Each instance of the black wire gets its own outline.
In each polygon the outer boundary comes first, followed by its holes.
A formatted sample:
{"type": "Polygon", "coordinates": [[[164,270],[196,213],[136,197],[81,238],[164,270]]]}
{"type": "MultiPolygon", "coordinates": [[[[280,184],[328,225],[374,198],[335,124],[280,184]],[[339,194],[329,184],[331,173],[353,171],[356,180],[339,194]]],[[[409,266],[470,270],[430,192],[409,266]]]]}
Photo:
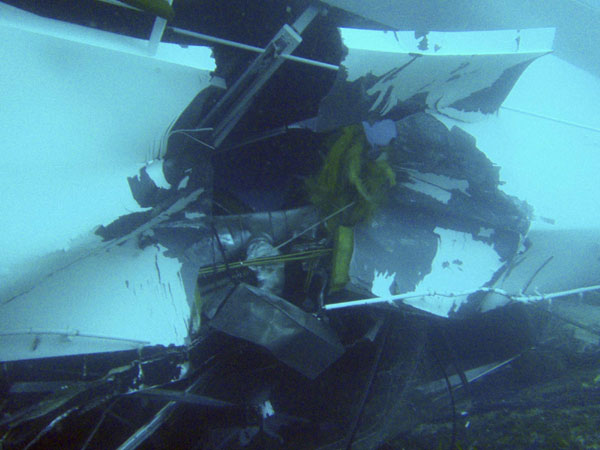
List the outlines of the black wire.
{"type": "Polygon", "coordinates": [[[82,446],[80,450],[86,450],[99,429],[103,423],[106,417],[112,408],[122,397],[118,397],[111,402],[109,406],[106,407],[101,415],[99,420],[96,425],[88,436],[88,437],[82,446]]]}
{"type": "Polygon", "coordinates": [[[435,360],[439,367],[443,375],[446,382],[451,401],[453,423],[451,443],[450,442],[449,450],[454,450],[455,448],[457,432],[457,416],[456,411],[455,400],[451,383],[445,369],[444,369],[443,365],[438,357],[436,352],[433,346],[431,350],[435,360]]]}
{"type": "Polygon", "coordinates": [[[380,340],[372,367],[360,401],[359,406],[347,435],[343,448],[350,450],[355,435],[361,418],[364,411],[365,404],[370,392],[380,361],[387,337],[389,329],[389,316],[386,316],[384,323],[382,327],[380,340]]]}

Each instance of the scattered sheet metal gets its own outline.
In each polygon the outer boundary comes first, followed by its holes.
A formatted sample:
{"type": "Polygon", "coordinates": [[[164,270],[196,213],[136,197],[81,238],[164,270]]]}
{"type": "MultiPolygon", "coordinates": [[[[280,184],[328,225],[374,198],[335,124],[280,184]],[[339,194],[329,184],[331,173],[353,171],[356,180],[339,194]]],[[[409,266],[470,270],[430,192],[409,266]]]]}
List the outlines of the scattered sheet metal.
{"type": "MultiPolygon", "coordinates": [[[[151,437],[154,432],[158,429],[168,420],[179,405],[177,401],[170,401],[157,412],[151,420],[138,429],[124,442],[119,446],[119,450],[126,450],[135,449],[142,445],[144,441],[151,437]]],[[[185,389],[184,393],[193,393],[205,379],[200,375],[192,384],[185,389]]]]}
{"type": "Polygon", "coordinates": [[[250,341],[271,351],[274,356],[284,363],[310,378],[316,377],[343,354],[345,350],[334,331],[324,322],[312,315],[305,312],[279,297],[244,283],[240,283],[235,289],[217,308],[208,325],[227,334],[250,341]]]}
{"type": "Polygon", "coordinates": [[[341,28],[340,32],[347,51],[334,86],[321,103],[317,123],[318,130],[323,131],[366,120],[377,120],[385,117],[404,116],[412,112],[429,110],[463,120],[473,119],[497,111],[524,70],[537,58],[551,51],[554,29],[546,29],[448,33],[418,33],[399,31],[395,32],[341,28]]]}
{"type": "MultiPolygon", "coordinates": [[[[109,401],[113,397],[126,393],[144,386],[152,386],[164,384],[181,379],[188,373],[183,364],[187,355],[185,349],[159,349],[159,353],[123,366],[112,368],[103,377],[90,381],[75,381],[60,385],[55,391],[32,404],[7,412],[0,420],[0,427],[14,428],[36,419],[40,419],[53,414],[58,418],[64,414],[76,411],[79,415],[109,401]]],[[[11,397],[22,394],[14,393],[11,397]]]]}

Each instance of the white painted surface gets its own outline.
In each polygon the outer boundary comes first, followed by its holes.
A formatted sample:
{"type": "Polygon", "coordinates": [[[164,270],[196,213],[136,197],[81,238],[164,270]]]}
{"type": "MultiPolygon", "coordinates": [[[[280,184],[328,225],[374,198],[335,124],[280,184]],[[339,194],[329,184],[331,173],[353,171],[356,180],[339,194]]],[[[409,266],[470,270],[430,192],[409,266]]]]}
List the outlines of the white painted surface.
{"type": "MultiPolygon", "coordinates": [[[[551,51],[554,30],[548,29],[506,31],[447,33],[433,33],[426,51],[418,48],[420,39],[415,39],[415,32],[389,32],[340,28],[342,39],[349,51],[342,62],[347,74],[347,81],[352,82],[369,75],[379,78],[367,91],[368,95],[376,98],[370,109],[376,110],[381,114],[387,113],[399,102],[405,101],[417,94],[426,94],[427,108],[454,117],[464,118],[465,113],[450,107],[457,101],[467,98],[474,93],[488,88],[501,77],[505,70],[551,51]],[[435,41],[441,45],[436,47],[435,41]]],[[[467,114],[479,117],[478,111],[467,114]]]]}
{"type": "Polygon", "coordinates": [[[1,305],[0,324],[0,361],[124,349],[135,347],[135,342],[145,342],[150,345],[182,345],[187,335],[187,326],[190,314],[179,272],[181,265],[176,259],[165,257],[165,248],[150,246],[141,251],[130,242],[83,259],[37,284],[34,289],[12,301],[1,305]],[[59,335],[60,332],[75,335],[71,338],[59,335]],[[37,346],[32,344],[37,335],[37,346]],[[109,342],[101,337],[113,338],[109,342]]]}
{"type": "Polygon", "coordinates": [[[205,71],[214,70],[215,65],[211,55],[211,49],[203,46],[191,46],[183,47],[177,44],[160,43],[155,53],[151,47],[149,41],[130,37],[38,16],[0,2],[0,26],[16,29],[26,32],[81,44],[87,47],[92,47],[104,49],[114,53],[122,53],[172,64],[184,66],[198,70],[205,71]]]}
{"type": "Polygon", "coordinates": [[[467,195],[469,184],[467,180],[455,179],[442,175],[430,173],[421,173],[410,169],[405,171],[411,176],[409,181],[402,184],[406,187],[429,196],[443,203],[447,204],[450,199],[452,194],[452,190],[457,190],[462,192],[467,195]]]}
{"type": "Polygon", "coordinates": [[[0,38],[4,44],[0,47],[0,87],[2,94],[1,118],[3,140],[0,179],[3,213],[0,217],[0,246],[3,256],[0,266],[0,276],[10,275],[12,268],[28,263],[37,256],[71,247],[72,241],[91,232],[98,225],[107,224],[121,215],[140,210],[130,193],[126,177],[136,174],[140,165],[151,159],[158,150],[157,144],[173,119],[208,82],[208,71],[215,66],[211,58],[203,59],[206,70],[201,71],[146,57],[141,57],[52,36],[60,32],[68,34],[87,29],[22,13],[40,28],[11,22],[5,13],[14,9],[0,3],[0,38]],[[46,24],[52,35],[40,34],[46,24]]]}
{"type": "Polygon", "coordinates": [[[427,34],[427,49],[419,47],[422,37],[415,37],[415,31],[379,31],[351,28],[340,28],[343,41],[347,47],[358,50],[374,50],[384,53],[412,53],[443,56],[452,55],[496,54],[509,53],[531,53],[546,52],[551,48],[554,37],[554,29],[550,28],[511,30],[468,31],[454,32],[440,32],[432,31],[427,34]]]}
{"type": "Polygon", "coordinates": [[[107,225],[120,216],[141,210],[131,195],[126,177],[136,175],[140,167],[158,156],[160,143],[169,126],[200,90],[208,86],[215,65],[208,48],[160,45],[156,58],[149,55],[147,42],[35,16],[0,3],[0,117],[2,142],[0,164],[0,250],[0,348],[15,357],[22,349],[24,357],[40,357],[65,352],[108,351],[129,348],[134,344],[119,339],[166,344],[182,344],[185,337],[184,317],[189,313],[186,298],[176,285],[179,267],[160,253],[155,261],[148,252],[122,254],[125,249],[116,247],[98,252],[101,240],[92,233],[100,225],[107,225]],[[44,333],[34,352],[30,349],[36,339],[31,330],[63,331],[72,337],[44,333]],[[157,263],[163,271],[161,283],[152,277],[157,263]],[[136,292],[125,291],[125,281],[129,277],[136,292]],[[165,294],[167,283],[172,289],[165,294]]]}
{"type": "Polygon", "coordinates": [[[446,31],[524,29],[544,27],[553,27],[557,29],[555,47],[557,56],[589,70],[597,76],[600,76],[600,50],[597,44],[600,39],[600,5],[597,0],[552,0],[534,1],[512,0],[478,0],[474,1],[456,0],[404,0],[400,3],[396,0],[324,0],[324,2],[349,11],[395,30],[446,31]]]}
{"type": "Polygon", "coordinates": [[[397,272],[389,273],[388,271],[380,272],[374,269],[374,279],[370,290],[372,294],[378,297],[388,297],[390,294],[390,290],[397,272]]]}
{"type": "Polygon", "coordinates": [[[553,56],[549,55],[537,60],[527,69],[502,106],[531,112],[544,117],[535,117],[503,108],[497,114],[477,123],[460,123],[441,116],[437,117],[448,126],[456,125],[476,137],[478,147],[496,164],[500,166],[500,179],[506,183],[500,188],[505,192],[525,200],[533,206],[536,217],[555,220],[554,226],[542,220],[533,221],[532,229],[579,229],[600,227],[600,116],[600,79],[553,56]]]}
{"type": "MultiPolygon", "coordinates": [[[[436,227],[434,231],[439,237],[438,249],[432,264],[431,272],[425,276],[415,288],[414,292],[427,292],[432,294],[436,292],[451,293],[456,293],[475,290],[491,280],[492,276],[502,265],[500,258],[492,247],[482,242],[473,240],[470,234],[436,227]]],[[[452,297],[433,295],[429,296],[402,300],[406,304],[442,317],[448,317],[448,314],[456,310],[460,304],[466,300],[466,296],[452,297]]]]}

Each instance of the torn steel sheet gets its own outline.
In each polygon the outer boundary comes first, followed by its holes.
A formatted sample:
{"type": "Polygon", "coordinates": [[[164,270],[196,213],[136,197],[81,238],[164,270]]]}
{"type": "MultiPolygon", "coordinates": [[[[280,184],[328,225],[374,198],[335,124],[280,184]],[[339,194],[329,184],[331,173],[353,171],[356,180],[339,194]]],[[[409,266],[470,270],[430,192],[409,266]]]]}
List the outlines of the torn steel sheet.
{"type": "Polygon", "coordinates": [[[346,289],[363,293],[367,290],[377,296],[385,298],[394,295],[416,293],[403,299],[402,303],[428,313],[443,317],[462,315],[472,312],[471,294],[476,293],[473,289],[488,284],[505,264],[492,244],[485,242],[481,235],[439,227],[431,228],[432,222],[427,220],[401,225],[396,223],[399,212],[389,210],[375,216],[375,226],[360,226],[355,229],[353,257],[350,266],[350,283],[346,289]]]}
{"type": "MultiPolygon", "coordinates": [[[[391,190],[394,203],[410,209],[425,210],[436,216],[436,223],[447,228],[462,229],[477,234],[493,233],[492,229],[501,229],[517,235],[525,235],[529,228],[532,209],[528,204],[500,191],[499,167],[495,165],[477,148],[475,139],[458,127],[449,128],[429,114],[418,113],[396,122],[397,136],[392,142],[388,155],[390,163],[398,174],[397,179],[402,180],[391,190]],[[491,229],[486,231],[480,228],[491,229]]],[[[515,244],[508,249],[497,248],[503,258],[509,257],[517,249],[515,244]]]]}
{"type": "Polygon", "coordinates": [[[336,334],[327,324],[279,297],[244,283],[240,283],[235,289],[219,306],[209,323],[210,326],[227,334],[247,340],[267,349],[279,360],[310,378],[315,378],[341,356],[345,351],[336,334]]]}
{"type": "Polygon", "coordinates": [[[317,127],[321,132],[364,120],[377,120],[384,117],[403,116],[411,112],[430,110],[456,119],[467,120],[497,111],[526,67],[537,58],[551,51],[554,29],[548,29],[447,33],[423,33],[364,30],[341,28],[340,30],[347,53],[333,88],[320,104],[317,127]]]}
{"type": "Polygon", "coordinates": [[[380,209],[372,222],[355,226],[353,253],[349,272],[350,284],[347,288],[360,294],[371,293],[381,297],[414,292],[428,295],[403,299],[403,303],[433,314],[444,317],[467,311],[468,295],[454,296],[437,296],[434,292],[453,293],[469,291],[487,285],[510,258],[516,254],[522,239],[528,230],[531,210],[527,204],[505,194],[498,189],[499,184],[498,169],[478,150],[472,137],[457,128],[449,130],[431,115],[419,113],[396,122],[397,136],[391,140],[386,153],[388,161],[395,172],[397,183],[390,191],[387,205],[380,209]]]}

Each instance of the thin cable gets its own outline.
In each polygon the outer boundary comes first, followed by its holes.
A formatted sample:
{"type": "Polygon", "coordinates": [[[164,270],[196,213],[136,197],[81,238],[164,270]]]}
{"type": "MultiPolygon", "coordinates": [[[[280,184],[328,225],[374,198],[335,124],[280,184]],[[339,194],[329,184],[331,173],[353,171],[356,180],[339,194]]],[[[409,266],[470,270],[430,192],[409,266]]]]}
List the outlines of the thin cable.
{"type": "Polygon", "coordinates": [[[226,268],[225,264],[206,267],[198,271],[198,276],[219,273],[228,269],[234,269],[242,267],[249,267],[283,263],[304,260],[315,259],[330,253],[332,250],[327,248],[323,248],[288,254],[269,256],[242,261],[228,263],[226,268]]]}
{"type": "Polygon", "coordinates": [[[353,201],[325,218],[312,225],[304,230],[300,233],[285,241],[273,248],[277,250],[303,235],[309,231],[326,222],[337,215],[354,205],[356,202],[353,201]]]}
{"type": "Polygon", "coordinates": [[[559,123],[566,125],[591,131],[600,133],[600,129],[599,128],[581,124],[552,117],[536,113],[529,111],[522,110],[517,108],[513,108],[505,106],[501,106],[501,109],[518,113],[525,115],[559,123]]]}
{"type": "Polygon", "coordinates": [[[166,141],[168,142],[170,137],[178,133],[182,134],[187,137],[203,145],[204,145],[213,150],[215,150],[215,147],[203,141],[202,141],[191,135],[188,133],[194,132],[198,132],[211,131],[214,129],[209,127],[208,128],[186,129],[181,129],[170,131],[167,136],[166,141]]]}
{"type": "Polygon", "coordinates": [[[526,283],[524,287],[521,290],[521,292],[525,293],[535,278],[544,267],[553,259],[553,255],[552,255],[546,259],[535,271],[533,274],[526,283]]]}
{"type": "Polygon", "coordinates": [[[359,407],[348,432],[345,442],[344,447],[346,450],[350,450],[364,410],[365,405],[370,393],[379,365],[390,327],[389,322],[389,314],[385,319],[381,332],[380,340],[368,378],[366,385],[360,400],[359,407]]]}
{"type": "Polygon", "coordinates": [[[447,374],[436,353],[432,347],[432,351],[434,358],[438,365],[445,379],[450,397],[451,403],[453,422],[451,444],[450,442],[449,450],[454,450],[456,441],[457,429],[457,418],[455,400],[451,383],[447,374]]]}
{"type": "Polygon", "coordinates": [[[151,341],[147,341],[125,338],[93,334],[82,333],[77,330],[72,331],[50,330],[45,330],[29,329],[27,330],[12,330],[14,331],[0,333],[0,337],[26,335],[55,335],[70,338],[76,337],[124,342],[142,346],[149,345],[151,341]]]}
{"type": "Polygon", "coordinates": [[[180,132],[196,132],[213,131],[213,128],[211,127],[206,127],[202,128],[182,129],[172,130],[169,135],[170,136],[175,133],[180,132]]]}
{"type": "Polygon", "coordinates": [[[103,412],[98,422],[84,443],[84,444],[81,448],[81,450],[86,450],[88,446],[97,432],[104,421],[109,412],[115,404],[121,397],[119,397],[113,401],[103,412]]]}

